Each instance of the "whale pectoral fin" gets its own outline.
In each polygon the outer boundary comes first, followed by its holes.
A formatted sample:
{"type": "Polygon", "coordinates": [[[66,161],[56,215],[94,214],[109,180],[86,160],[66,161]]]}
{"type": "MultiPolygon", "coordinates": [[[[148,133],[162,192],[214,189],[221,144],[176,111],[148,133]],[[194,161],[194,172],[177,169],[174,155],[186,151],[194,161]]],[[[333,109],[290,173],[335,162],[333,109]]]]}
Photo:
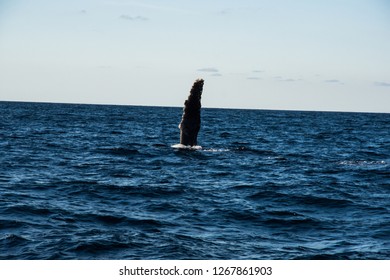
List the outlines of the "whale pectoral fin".
{"type": "Polygon", "coordinates": [[[201,120],[200,116],[201,102],[200,102],[203,89],[204,79],[199,79],[194,82],[190,94],[184,104],[183,114],[181,122],[179,125],[181,131],[180,138],[180,144],[188,146],[188,145],[192,146],[197,145],[197,137],[200,127],[201,120]]]}

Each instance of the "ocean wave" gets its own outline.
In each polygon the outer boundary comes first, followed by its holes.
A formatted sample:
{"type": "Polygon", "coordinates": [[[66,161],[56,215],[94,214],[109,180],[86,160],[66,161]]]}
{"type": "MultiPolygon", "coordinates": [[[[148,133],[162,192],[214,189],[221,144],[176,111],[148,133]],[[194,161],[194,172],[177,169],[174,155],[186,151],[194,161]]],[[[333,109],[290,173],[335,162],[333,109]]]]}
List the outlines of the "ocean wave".
{"type": "Polygon", "coordinates": [[[378,160],[374,161],[370,160],[346,160],[338,162],[339,165],[352,166],[363,166],[361,167],[368,166],[380,166],[387,165],[388,163],[387,161],[383,160],[378,160]]]}
{"type": "Polygon", "coordinates": [[[246,146],[234,146],[230,149],[236,152],[239,152],[251,154],[261,156],[265,156],[274,157],[278,156],[278,154],[271,150],[266,150],[254,148],[246,146]]]}
{"type": "Polygon", "coordinates": [[[0,222],[0,230],[3,230],[16,229],[21,227],[25,224],[23,222],[15,220],[9,220],[1,219],[0,222]]]}
{"type": "Polygon", "coordinates": [[[321,221],[318,219],[316,219],[308,217],[297,217],[293,216],[293,217],[281,219],[282,218],[272,218],[266,219],[263,223],[267,226],[273,228],[288,228],[292,229],[296,232],[307,230],[321,230],[325,228],[324,225],[326,222],[321,221]]]}
{"type": "Polygon", "coordinates": [[[21,244],[19,243],[25,243],[30,241],[30,240],[22,236],[15,234],[6,234],[2,236],[0,236],[0,244],[2,244],[4,246],[17,246],[21,244]]]}
{"type": "Polygon", "coordinates": [[[113,148],[106,150],[109,154],[120,156],[130,156],[139,155],[140,153],[141,152],[137,149],[133,149],[127,148],[118,147],[120,148],[113,148]]]}

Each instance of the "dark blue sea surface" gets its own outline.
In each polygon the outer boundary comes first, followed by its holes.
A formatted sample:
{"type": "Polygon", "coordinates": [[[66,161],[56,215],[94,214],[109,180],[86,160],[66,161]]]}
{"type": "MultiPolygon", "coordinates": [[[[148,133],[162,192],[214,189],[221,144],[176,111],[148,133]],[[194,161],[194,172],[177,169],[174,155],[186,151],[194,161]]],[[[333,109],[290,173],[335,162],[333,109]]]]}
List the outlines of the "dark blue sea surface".
{"type": "Polygon", "coordinates": [[[390,259],[390,114],[338,113],[320,112],[202,109],[202,127],[197,140],[202,150],[186,150],[173,148],[179,141],[179,124],[182,112],[181,108],[54,104],[0,102],[0,259],[390,259]]]}

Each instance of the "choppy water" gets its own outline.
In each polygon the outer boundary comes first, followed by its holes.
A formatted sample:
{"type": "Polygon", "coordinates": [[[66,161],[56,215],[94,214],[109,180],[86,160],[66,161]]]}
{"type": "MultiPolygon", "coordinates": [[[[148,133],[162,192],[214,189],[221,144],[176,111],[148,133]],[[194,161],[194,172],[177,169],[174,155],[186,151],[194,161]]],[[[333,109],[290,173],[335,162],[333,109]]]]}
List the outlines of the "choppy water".
{"type": "Polygon", "coordinates": [[[202,109],[202,127],[197,141],[204,149],[192,151],[172,148],[179,140],[180,108],[172,108],[16,103],[0,102],[0,259],[313,259],[390,259],[390,114],[333,113],[202,109]]]}

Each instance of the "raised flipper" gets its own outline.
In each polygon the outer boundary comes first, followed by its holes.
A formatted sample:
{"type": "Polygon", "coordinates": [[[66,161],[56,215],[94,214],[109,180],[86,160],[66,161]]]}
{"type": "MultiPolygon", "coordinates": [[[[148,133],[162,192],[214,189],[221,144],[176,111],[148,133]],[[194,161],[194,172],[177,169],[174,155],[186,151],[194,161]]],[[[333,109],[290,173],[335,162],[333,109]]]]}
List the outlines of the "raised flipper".
{"type": "Polygon", "coordinates": [[[200,111],[201,107],[201,97],[203,89],[204,81],[203,79],[199,79],[194,82],[190,94],[184,104],[183,114],[181,122],[179,125],[181,131],[180,136],[180,144],[187,146],[197,146],[197,136],[200,129],[201,123],[200,111]]]}

